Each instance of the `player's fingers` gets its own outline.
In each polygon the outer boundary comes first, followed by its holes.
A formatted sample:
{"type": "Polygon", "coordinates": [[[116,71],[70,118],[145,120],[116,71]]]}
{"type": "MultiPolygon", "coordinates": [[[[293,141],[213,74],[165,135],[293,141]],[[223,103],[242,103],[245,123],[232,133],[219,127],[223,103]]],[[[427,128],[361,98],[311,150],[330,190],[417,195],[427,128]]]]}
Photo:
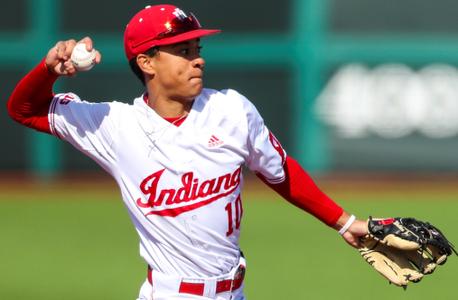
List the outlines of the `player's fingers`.
{"type": "Polygon", "coordinates": [[[93,42],[91,38],[86,36],[87,37],[85,37],[79,41],[78,42],[78,43],[82,43],[86,44],[86,50],[91,51],[93,48],[93,42]]]}
{"type": "Polygon", "coordinates": [[[67,61],[63,64],[64,66],[65,71],[66,75],[72,76],[76,74],[77,72],[77,71],[75,67],[71,61],[67,61]]]}
{"type": "MultiPolygon", "coordinates": [[[[94,48],[94,44],[91,38],[87,36],[77,42],[80,43],[84,43],[86,46],[86,50],[89,51],[95,50],[94,48]]],[[[101,62],[102,56],[100,52],[96,50],[95,63],[95,64],[99,64],[101,62]]]]}
{"type": "Polygon", "coordinates": [[[98,64],[101,62],[102,56],[100,52],[98,51],[96,51],[95,63],[98,64]]]}
{"type": "Polygon", "coordinates": [[[50,71],[59,75],[67,75],[71,76],[71,75],[76,73],[76,70],[70,61],[70,57],[74,47],[76,44],[76,40],[72,39],[61,41],[57,42],[54,47],[50,49],[45,59],[45,63],[50,71]]]}
{"type": "Polygon", "coordinates": [[[55,43],[57,44],[55,45],[50,49],[49,50],[45,58],[45,61],[48,66],[49,67],[53,67],[59,62],[58,53],[58,47],[59,43],[55,43]]]}
{"type": "Polygon", "coordinates": [[[56,66],[56,73],[60,75],[66,75],[67,73],[67,71],[64,63],[61,63],[56,66]]]}
{"type": "Polygon", "coordinates": [[[351,246],[358,249],[359,247],[360,249],[362,245],[359,237],[352,233],[348,231],[342,235],[342,236],[345,241],[351,246]]]}
{"type": "Polygon", "coordinates": [[[56,43],[55,50],[55,52],[54,50],[57,59],[59,60],[63,60],[65,53],[65,51],[66,45],[64,41],[58,41],[60,42],[56,43]]]}
{"type": "Polygon", "coordinates": [[[63,61],[63,59],[65,51],[65,42],[63,41],[59,41],[48,52],[45,58],[45,63],[50,71],[55,72],[60,75],[60,71],[61,67],[60,65],[63,61]]]}
{"type": "Polygon", "coordinates": [[[65,41],[65,48],[64,52],[63,57],[62,59],[66,61],[67,60],[69,59],[74,48],[76,44],[76,40],[72,39],[65,41]]]}

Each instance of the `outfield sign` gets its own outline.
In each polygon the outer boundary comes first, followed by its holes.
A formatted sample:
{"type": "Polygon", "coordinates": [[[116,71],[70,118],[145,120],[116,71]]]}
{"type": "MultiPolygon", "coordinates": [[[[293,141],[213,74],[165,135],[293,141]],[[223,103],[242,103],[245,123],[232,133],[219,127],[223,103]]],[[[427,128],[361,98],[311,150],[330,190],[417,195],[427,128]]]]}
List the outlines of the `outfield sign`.
{"type": "Polygon", "coordinates": [[[335,128],[339,137],[348,138],[363,138],[373,135],[385,138],[401,138],[414,133],[419,133],[429,138],[450,138],[458,135],[458,72],[456,68],[446,64],[432,64],[416,70],[402,64],[384,64],[371,69],[364,65],[355,63],[346,65],[339,69],[329,81],[318,98],[316,104],[316,113],[324,123],[335,128]]]}

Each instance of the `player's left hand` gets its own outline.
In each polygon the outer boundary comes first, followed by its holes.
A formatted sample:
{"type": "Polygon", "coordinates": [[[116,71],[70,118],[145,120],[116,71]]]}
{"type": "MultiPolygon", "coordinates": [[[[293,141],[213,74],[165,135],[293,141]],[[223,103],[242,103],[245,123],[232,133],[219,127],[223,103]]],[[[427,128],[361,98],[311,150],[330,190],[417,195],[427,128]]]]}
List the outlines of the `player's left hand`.
{"type": "Polygon", "coordinates": [[[344,211],[337,221],[335,225],[334,224],[334,229],[339,230],[339,232],[347,243],[351,246],[355,248],[360,248],[361,244],[360,242],[360,238],[366,236],[368,233],[367,223],[366,221],[355,219],[351,224],[344,232],[343,235],[340,231],[344,229],[342,228],[347,226],[346,224],[352,220],[349,220],[355,216],[351,217],[348,213],[344,211]]]}
{"type": "Polygon", "coordinates": [[[355,220],[351,226],[348,229],[342,236],[345,241],[351,246],[355,248],[360,248],[361,246],[361,241],[360,239],[368,234],[367,222],[362,220],[355,220]]]}

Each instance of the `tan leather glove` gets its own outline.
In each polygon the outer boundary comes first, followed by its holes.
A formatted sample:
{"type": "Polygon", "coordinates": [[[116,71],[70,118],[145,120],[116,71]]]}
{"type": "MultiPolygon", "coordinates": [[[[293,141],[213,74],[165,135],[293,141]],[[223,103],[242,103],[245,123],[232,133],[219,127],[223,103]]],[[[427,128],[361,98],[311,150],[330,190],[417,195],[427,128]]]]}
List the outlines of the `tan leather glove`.
{"type": "Polygon", "coordinates": [[[362,247],[359,248],[360,253],[364,259],[391,283],[406,288],[409,282],[418,282],[422,279],[424,275],[431,274],[437,266],[445,263],[448,257],[453,252],[458,255],[453,246],[445,237],[440,230],[428,223],[411,218],[374,219],[370,217],[368,221],[368,235],[361,239],[362,247]]]}

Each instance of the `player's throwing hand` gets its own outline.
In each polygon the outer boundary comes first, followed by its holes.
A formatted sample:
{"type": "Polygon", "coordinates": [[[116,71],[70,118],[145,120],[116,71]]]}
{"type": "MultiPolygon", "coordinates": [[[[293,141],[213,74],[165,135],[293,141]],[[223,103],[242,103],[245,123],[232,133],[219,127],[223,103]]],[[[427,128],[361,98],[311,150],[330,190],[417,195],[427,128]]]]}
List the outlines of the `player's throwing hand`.
{"type": "MultiPolygon", "coordinates": [[[[81,40],[77,42],[76,40],[72,39],[64,41],[58,41],[54,47],[50,49],[45,59],[45,63],[49,71],[57,75],[62,76],[71,76],[75,75],[78,71],[77,70],[71,61],[70,57],[74,48],[78,43],[82,43],[86,44],[86,49],[90,52],[93,48],[93,43],[91,38],[86,37],[81,40]]],[[[101,55],[99,51],[95,50],[95,64],[100,63],[101,59],[101,55]]]]}

